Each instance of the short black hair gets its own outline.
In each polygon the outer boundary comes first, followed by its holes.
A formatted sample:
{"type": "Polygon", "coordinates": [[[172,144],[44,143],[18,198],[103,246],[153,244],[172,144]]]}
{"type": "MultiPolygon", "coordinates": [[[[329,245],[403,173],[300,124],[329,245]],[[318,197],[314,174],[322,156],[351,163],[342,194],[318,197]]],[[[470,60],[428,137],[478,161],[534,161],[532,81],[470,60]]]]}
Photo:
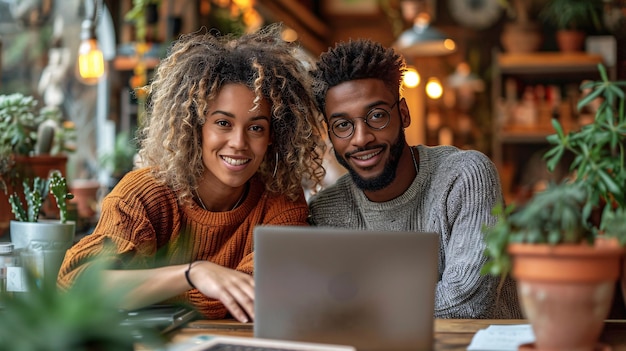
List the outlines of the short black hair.
{"type": "Polygon", "coordinates": [[[377,42],[366,39],[359,39],[339,43],[321,55],[312,74],[314,78],[314,93],[316,101],[320,110],[325,112],[325,100],[328,89],[347,81],[371,78],[382,80],[387,88],[395,95],[399,97],[401,82],[407,66],[404,57],[391,48],[387,48],[377,42]]]}

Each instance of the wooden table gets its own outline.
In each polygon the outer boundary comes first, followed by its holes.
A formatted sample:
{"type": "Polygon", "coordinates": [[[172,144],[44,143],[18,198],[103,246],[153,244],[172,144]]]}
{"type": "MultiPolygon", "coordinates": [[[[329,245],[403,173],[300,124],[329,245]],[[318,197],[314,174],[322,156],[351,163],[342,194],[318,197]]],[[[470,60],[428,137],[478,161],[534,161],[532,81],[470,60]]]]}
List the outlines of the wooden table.
{"type": "MultiPolygon", "coordinates": [[[[493,324],[521,324],[528,323],[524,320],[490,320],[468,319],[437,319],[434,326],[435,332],[435,346],[433,351],[465,351],[475,333],[480,329],[485,328],[493,324]]],[[[173,332],[170,336],[173,342],[181,341],[193,336],[201,334],[213,334],[252,337],[253,333],[253,328],[252,324],[245,324],[239,323],[233,320],[201,320],[191,322],[185,327],[173,332]]],[[[612,346],[612,351],[626,351],[626,320],[606,320],[605,327],[601,339],[602,342],[612,346]]]]}

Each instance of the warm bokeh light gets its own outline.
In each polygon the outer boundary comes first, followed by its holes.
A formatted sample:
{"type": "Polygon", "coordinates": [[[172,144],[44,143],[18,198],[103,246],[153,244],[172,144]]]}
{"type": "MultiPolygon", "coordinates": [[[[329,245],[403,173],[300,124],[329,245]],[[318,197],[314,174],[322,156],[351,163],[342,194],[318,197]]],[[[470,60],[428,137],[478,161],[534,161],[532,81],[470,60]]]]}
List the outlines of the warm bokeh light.
{"type": "Polygon", "coordinates": [[[82,41],[79,47],[78,67],[80,80],[87,84],[95,84],[98,82],[99,78],[103,76],[105,70],[103,54],[99,47],[96,39],[92,38],[93,39],[87,39],[82,41]]]}
{"type": "Polygon", "coordinates": [[[298,33],[294,30],[290,28],[286,28],[282,31],[281,35],[282,39],[287,42],[295,42],[298,38],[298,33]]]}
{"type": "Polygon", "coordinates": [[[248,9],[254,7],[255,1],[253,0],[232,0],[233,4],[238,7],[244,9],[248,9]]]}
{"type": "Polygon", "coordinates": [[[451,39],[447,39],[445,40],[444,41],[443,46],[448,50],[452,52],[456,50],[456,46],[455,42],[451,39]]]}
{"type": "Polygon", "coordinates": [[[432,77],[434,78],[429,78],[428,82],[426,84],[426,88],[425,88],[427,96],[432,99],[435,100],[440,98],[443,94],[443,88],[441,83],[439,79],[432,77]]]}
{"type": "Polygon", "coordinates": [[[420,76],[416,69],[412,67],[408,67],[403,77],[403,85],[409,88],[413,88],[419,85],[420,81],[420,76]]]}

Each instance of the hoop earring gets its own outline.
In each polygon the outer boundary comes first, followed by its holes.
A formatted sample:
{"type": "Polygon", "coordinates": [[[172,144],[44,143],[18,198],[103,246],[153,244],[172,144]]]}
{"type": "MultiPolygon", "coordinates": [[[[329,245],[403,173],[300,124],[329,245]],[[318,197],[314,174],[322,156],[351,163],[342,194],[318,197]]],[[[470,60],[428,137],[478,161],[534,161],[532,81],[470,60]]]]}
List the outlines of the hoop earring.
{"type": "Polygon", "coordinates": [[[278,162],[278,152],[276,152],[275,155],[276,156],[275,159],[275,167],[273,173],[273,178],[275,178],[277,172],[278,162]]]}

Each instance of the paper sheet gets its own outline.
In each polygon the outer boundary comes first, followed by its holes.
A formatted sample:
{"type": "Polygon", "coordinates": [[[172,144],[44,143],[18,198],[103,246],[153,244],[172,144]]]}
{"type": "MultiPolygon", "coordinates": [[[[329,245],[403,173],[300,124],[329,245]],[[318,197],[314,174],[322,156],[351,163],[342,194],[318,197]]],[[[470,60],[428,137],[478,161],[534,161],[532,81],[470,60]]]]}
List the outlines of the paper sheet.
{"type": "Polygon", "coordinates": [[[490,325],[488,328],[479,330],[474,336],[470,344],[467,349],[469,351],[517,351],[519,345],[534,342],[534,335],[531,326],[528,324],[523,324],[519,325],[490,325]]]}

